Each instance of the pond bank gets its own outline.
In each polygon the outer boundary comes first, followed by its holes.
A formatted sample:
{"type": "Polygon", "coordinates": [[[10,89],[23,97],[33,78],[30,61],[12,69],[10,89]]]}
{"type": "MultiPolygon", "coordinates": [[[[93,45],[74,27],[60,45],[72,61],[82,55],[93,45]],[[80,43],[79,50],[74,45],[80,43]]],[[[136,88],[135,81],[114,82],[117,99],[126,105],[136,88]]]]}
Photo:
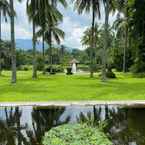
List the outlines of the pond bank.
{"type": "Polygon", "coordinates": [[[2,102],[0,103],[0,107],[8,107],[25,106],[54,106],[58,107],[57,106],[61,107],[74,106],[87,106],[104,105],[110,105],[125,106],[130,107],[141,108],[145,108],[145,100],[138,100],[134,101],[128,100],[126,101],[56,101],[40,102],[2,102]]]}

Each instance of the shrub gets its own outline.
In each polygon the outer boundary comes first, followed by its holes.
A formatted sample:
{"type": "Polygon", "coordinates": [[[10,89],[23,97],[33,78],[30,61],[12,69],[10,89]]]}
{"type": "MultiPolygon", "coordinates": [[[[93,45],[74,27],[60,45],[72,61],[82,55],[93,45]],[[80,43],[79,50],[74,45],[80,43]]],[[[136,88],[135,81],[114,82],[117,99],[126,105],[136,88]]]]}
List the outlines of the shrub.
{"type": "MultiPolygon", "coordinates": [[[[116,78],[116,76],[114,72],[113,73],[112,69],[108,69],[106,73],[106,77],[109,78],[116,78]]],[[[99,77],[102,77],[102,74],[99,74],[99,77]]]]}
{"type": "Polygon", "coordinates": [[[43,145],[112,145],[112,144],[107,137],[103,132],[103,131],[96,127],[92,127],[85,124],[66,124],[68,125],[63,125],[52,129],[48,132],[46,133],[44,138],[43,139],[43,145]]]}
{"type": "Polygon", "coordinates": [[[133,77],[140,78],[144,78],[145,77],[145,73],[133,73],[133,77]]]}
{"type": "Polygon", "coordinates": [[[44,70],[45,64],[44,66],[44,61],[42,56],[37,56],[37,70],[42,71],[44,70]]]}
{"type": "Polygon", "coordinates": [[[50,72],[51,68],[51,66],[49,66],[45,68],[45,72],[47,72],[51,74],[60,73],[64,72],[64,71],[63,67],[59,66],[52,66],[52,72],[50,72]]]}
{"type": "Polygon", "coordinates": [[[58,65],[59,66],[55,66],[56,72],[57,73],[63,73],[64,72],[64,68],[63,67],[58,65]]]}
{"type": "Polygon", "coordinates": [[[114,72],[112,71],[107,71],[106,76],[108,78],[116,78],[116,76],[114,72]]]}
{"type": "Polygon", "coordinates": [[[18,67],[18,70],[25,71],[27,71],[31,69],[32,68],[28,65],[22,65],[18,67]]]}
{"type": "Polygon", "coordinates": [[[38,63],[37,66],[37,70],[42,71],[44,70],[44,63],[38,63]]]}
{"type": "Polygon", "coordinates": [[[85,71],[89,71],[89,66],[85,65],[80,65],[80,67],[79,65],[77,69],[80,70],[85,71]]]}

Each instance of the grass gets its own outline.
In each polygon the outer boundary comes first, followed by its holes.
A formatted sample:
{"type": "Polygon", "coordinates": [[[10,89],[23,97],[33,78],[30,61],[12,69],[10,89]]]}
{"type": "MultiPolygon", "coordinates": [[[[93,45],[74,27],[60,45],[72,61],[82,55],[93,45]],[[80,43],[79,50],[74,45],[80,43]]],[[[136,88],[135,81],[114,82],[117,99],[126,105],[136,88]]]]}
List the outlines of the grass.
{"type": "Polygon", "coordinates": [[[89,78],[89,75],[79,75],[67,76],[63,74],[60,74],[52,76],[43,75],[39,72],[39,77],[36,81],[31,79],[31,74],[30,70],[25,72],[21,71],[22,72],[18,72],[18,80],[17,84],[13,85],[10,84],[10,72],[3,72],[3,76],[0,77],[0,100],[1,102],[8,101],[39,101],[62,100],[66,101],[75,100],[145,100],[145,78],[134,78],[129,74],[124,75],[120,73],[117,73],[117,79],[108,80],[106,83],[101,82],[97,77],[97,74],[94,79],[89,78]]]}

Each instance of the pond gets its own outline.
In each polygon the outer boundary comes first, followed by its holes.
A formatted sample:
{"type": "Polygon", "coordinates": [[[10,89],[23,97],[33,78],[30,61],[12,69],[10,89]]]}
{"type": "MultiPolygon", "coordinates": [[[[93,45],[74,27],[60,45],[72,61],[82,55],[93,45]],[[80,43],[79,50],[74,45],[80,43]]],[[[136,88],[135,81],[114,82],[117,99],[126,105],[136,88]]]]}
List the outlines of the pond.
{"type": "Polygon", "coordinates": [[[108,105],[98,105],[96,106],[92,106],[84,107],[80,106],[58,107],[29,107],[10,107],[0,108],[0,145],[41,145],[41,141],[43,136],[45,132],[56,126],[67,123],[75,123],[85,121],[92,121],[95,125],[101,122],[105,122],[106,125],[104,129],[105,132],[114,145],[141,145],[145,144],[145,108],[131,108],[108,105]]]}

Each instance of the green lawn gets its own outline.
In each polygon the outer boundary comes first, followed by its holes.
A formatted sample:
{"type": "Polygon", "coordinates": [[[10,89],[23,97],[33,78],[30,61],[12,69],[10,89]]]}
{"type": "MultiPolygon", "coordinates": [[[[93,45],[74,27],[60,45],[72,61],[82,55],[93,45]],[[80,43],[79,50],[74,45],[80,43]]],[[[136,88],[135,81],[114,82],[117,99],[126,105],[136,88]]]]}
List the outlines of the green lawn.
{"type": "Polygon", "coordinates": [[[124,75],[119,73],[117,75],[117,79],[111,80],[109,80],[105,83],[102,82],[96,77],[92,79],[89,78],[89,75],[81,75],[67,76],[63,74],[56,75],[52,76],[43,76],[40,72],[38,80],[32,80],[31,77],[31,73],[30,71],[26,72],[18,72],[18,81],[16,85],[11,85],[10,82],[10,72],[3,72],[3,76],[1,77],[0,78],[0,101],[38,101],[61,100],[114,100],[137,100],[144,99],[145,101],[145,78],[133,78],[128,74],[124,75]]]}

